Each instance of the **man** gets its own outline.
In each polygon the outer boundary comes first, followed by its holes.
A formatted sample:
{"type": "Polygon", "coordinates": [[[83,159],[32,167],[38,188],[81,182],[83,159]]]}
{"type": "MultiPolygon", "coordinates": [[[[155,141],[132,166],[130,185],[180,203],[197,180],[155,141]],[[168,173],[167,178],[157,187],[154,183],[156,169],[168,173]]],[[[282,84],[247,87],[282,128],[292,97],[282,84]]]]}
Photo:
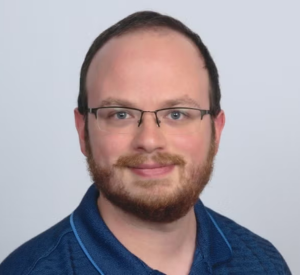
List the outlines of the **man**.
{"type": "Polygon", "coordinates": [[[0,274],[173,274],[291,274],[280,253],[268,242],[228,219],[205,207],[198,198],[210,178],[213,168],[213,161],[218,149],[225,118],[220,106],[220,92],[217,69],[207,49],[198,36],[176,19],[153,12],[140,12],[131,15],[108,29],[98,36],[87,53],[81,71],[78,107],[75,111],[75,119],[82,153],[86,156],[89,170],[94,182],[74,213],[53,227],[22,246],[10,255],[0,266],[0,274]]]}

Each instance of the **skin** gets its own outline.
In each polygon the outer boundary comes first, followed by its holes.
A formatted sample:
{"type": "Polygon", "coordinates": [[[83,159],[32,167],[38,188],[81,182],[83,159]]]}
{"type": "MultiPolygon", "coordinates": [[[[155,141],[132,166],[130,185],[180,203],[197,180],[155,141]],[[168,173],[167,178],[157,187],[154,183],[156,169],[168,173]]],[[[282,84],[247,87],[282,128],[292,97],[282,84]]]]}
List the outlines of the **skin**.
{"type": "MultiPolygon", "coordinates": [[[[149,30],[136,32],[112,39],[101,48],[95,56],[90,66],[87,77],[88,106],[92,108],[99,107],[103,101],[112,98],[129,101],[133,107],[145,110],[154,110],[165,107],[172,107],[165,102],[175,99],[192,100],[203,109],[209,109],[209,82],[208,73],[204,66],[204,62],[197,48],[190,40],[178,33],[170,30],[153,31],[149,30]]],[[[104,196],[100,195],[98,201],[98,207],[102,217],[112,232],[125,247],[151,267],[167,274],[188,274],[192,264],[195,249],[196,231],[196,221],[193,208],[183,217],[173,223],[154,223],[143,221],[111,204],[104,196]]],[[[93,115],[89,115],[88,126],[91,147],[93,156],[98,165],[107,168],[111,167],[121,155],[140,153],[151,156],[159,152],[177,154],[183,157],[186,162],[185,173],[188,173],[193,165],[202,165],[207,157],[211,139],[211,125],[210,116],[204,116],[198,133],[180,136],[166,135],[156,125],[153,114],[145,113],[143,123],[134,135],[107,134],[100,131],[93,115]]],[[[152,175],[152,178],[167,177],[172,184],[165,186],[158,185],[151,189],[134,185],[135,181],[139,176],[128,170],[122,172],[123,185],[135,196],[141,195],[158,196],[159,194],[171,192],[180,184],[178,167],[174,167],[171,172],[164,175],[152,175]]],[[[75,119],[82,153],[87,157],[84,135],[84,118],[75,108],[75,119]]],[[[225,120],[225,116],[222,110],[215,119],[214,117],[216,154],[225,120]]],[[[188,107],[196,107],[188,103],[184,102],[175,106],[188,107]]]]}

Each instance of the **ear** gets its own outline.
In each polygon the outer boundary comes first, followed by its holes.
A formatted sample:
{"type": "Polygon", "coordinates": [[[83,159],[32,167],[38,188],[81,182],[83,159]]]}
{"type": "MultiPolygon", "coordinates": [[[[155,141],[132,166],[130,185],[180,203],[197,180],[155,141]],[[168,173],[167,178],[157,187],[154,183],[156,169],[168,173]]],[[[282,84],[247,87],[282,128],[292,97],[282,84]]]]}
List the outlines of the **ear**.
{"type": "Polygon", "coordinates": [[[225,123],[225,114],[223,110],[221,110],[219,114],[218,114],[216,118],[214,118],[215,136],[215,154],[217,154],[219,147],[222,131],[224,127],[225,123]]]}
{"type": "Polygon", "coordinates": [[[76,127],[78,134],[80,144],[81,152],[86,156],[87,156],[85,144],[85,119],[83,115],[78,111],[78,109],[77,107],[74,111],[75,121],[76,127]]]}

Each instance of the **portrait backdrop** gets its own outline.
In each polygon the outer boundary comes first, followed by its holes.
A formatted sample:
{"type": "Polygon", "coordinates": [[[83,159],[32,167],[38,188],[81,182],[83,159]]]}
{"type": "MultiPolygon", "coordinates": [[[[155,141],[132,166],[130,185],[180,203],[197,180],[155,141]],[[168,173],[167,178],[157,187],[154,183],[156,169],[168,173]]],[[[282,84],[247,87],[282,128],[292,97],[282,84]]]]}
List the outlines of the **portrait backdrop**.
{"type": "Polygon", "coordinates": [[[300,66],[300,1],[278,1],[264,0],[240,1],[236,0],[222,1],[132,1],[69,0],[59,1],[18,0],[12,1],[0,0],[0,113],[1,123],[0,146],[0,262],[18,246],[50,227],[72,212],[77,206],[91,182],[86,169],[85,159],[80,151],[73,115],[79,88],[79,71],[87,50],[96,36],[105,29],[131,13],[142,10],[153,10],[178,18],[199,34],[210,51],[219,69],[222,94],[221,103],[226,115],[226,123],[215,165],[213,178],[201,196],[207,206],[225,215],[272,242],[285,258],[293,274],[300,274],[300,223],[299,218],[300,172],[300,86],[299,82],[300,66]]]}

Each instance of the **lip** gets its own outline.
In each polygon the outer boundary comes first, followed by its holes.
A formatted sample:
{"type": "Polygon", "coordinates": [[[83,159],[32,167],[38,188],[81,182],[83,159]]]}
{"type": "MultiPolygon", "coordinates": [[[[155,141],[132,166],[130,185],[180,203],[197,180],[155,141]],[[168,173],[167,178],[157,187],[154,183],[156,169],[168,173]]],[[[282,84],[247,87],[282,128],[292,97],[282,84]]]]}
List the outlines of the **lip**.
{"type": "Polygon", "coordinates": [[[164,176],[168,174],[174,169],[174,165],[170,165],[152,164],[143,164],[136,167],[129,167],[129,169],[135,174],[144,177],[150,178],[155,177],[159,177],[164,176]]]}

